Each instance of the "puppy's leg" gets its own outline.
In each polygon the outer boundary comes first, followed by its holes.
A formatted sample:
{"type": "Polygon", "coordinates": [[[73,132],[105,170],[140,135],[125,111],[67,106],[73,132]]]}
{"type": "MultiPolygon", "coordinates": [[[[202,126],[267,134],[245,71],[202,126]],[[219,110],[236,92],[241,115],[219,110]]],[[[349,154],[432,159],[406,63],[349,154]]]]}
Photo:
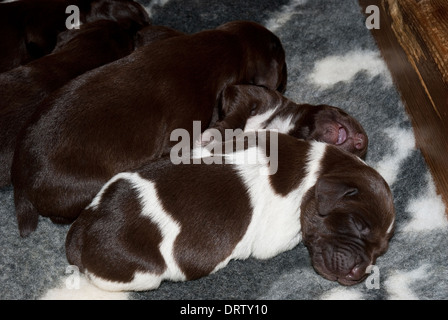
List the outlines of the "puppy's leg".
{"type": "Polygon", "coordinates": [[[21,237],[26,237],[37,228],[39,214],[35,207],[23,193],[23,192],[19,190],[15,190],[14,195],[14,199],[17,219],[19,231],[21,237]]]}

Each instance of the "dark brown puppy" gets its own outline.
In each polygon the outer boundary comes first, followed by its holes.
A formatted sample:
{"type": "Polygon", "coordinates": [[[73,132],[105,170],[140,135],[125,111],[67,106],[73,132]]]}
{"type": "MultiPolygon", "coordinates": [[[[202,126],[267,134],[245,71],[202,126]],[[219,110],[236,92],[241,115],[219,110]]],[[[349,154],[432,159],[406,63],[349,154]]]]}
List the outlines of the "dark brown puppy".
{"type": "Polygon", "coordinates": [[[21,0],[16,2],[0,3],[0,73],[9,70],[50,53],[56,45],[57,35],[61,32],[66,30],[66,19],[70,16],[65,12],[68,5],[76,5],[80,11],[80,23],[104,19],[117,21],[125,19],[129,19],[137,23],[142,27],[149,23],[148,14],[142,6],[133,0],[21,0]]]}
{"type": "Polygon", "coordinates": [[[221,101],[221,120],[202,134],[200,143],[205,146],[213,137],[213,129],[217,129],[220,133],[221,137],[225,137],[225,129],[240,129],[244,131],[266,129],[277,129],[281,133],[285,133],[300,139],[309,140],[315,140],[333,144],[360,157],[364,157],[367,151],[368,141],[367,135],[358,121],[339,108],[326,105],[297,104],[286,98],[279,92],[265,88],[249,85],[236,85],[227,87],[224,91],[221,101]]]}
{"type": "Polygon", "coordinates": [[[54,222],[68,223],[74,220],[107,180],[117,173],[138,167],[169,152],[170,147],[175,144],[169,141],[173,129],[183,128],[189,131],[192,141],[192,124],[194,120],[201,121],[203,131],[209,126],[215,104],[226,86],[241,83],[252,83],[272,88],[285,88],[286,78],[285,54],[279,38],[262,26],[253,22],[239,21],[225,24],[214,30],[207,30],[191,35],[183,35],[160,41],[156,44],[143,46],[127,57],[97,69],[77,78],[43,102],[41,112],[34,117],[18,141],[12,167],[16,211],[20,233],[24,237],[36,228],[39,214],[50,217],[54,222]]]}
{"type": "Polygon", "coordinates": [[[133,172],[119,173],[108,182],[70,228],[66,241],[66,250],[69,263],[77,265],[95,285],[107,290],[148,290],[157,288],[163,280],[184,281],[203,277],[224,267],[232,259],[245,259],[251,256],[262,259],[270,258],[279,253],[293,248],[302,240],[310,251],[312,263],[317,272],[328,279],[346,285],[353,285],[365,279],[367,266],[375,264],[376,259],[387,250],[389,240],[392,236],[395,217],[392,194],[387,184],[381,176],[357,157],[332,145],[316,141],[308,142],[278,133],[278,139],[269,134],[258,132],[256,142],[237,152],[227,152],[222,156],[202,159],[199,164],[174,164],[168,159],[149,164],[133,172]],[[245,160],[254,158],[258,161],[250,163],[245,160]]]}
{"type": "MultiPolygon", "coordinates": [[[[131,53],[134,48],[134,40],[138,26],[127,20],[120,23],[109,20],[99,20],[81,26],[79,30],[69,30],[62,32],[56,48],[51,54],[33,61],[28,64],[0,74],[0,85],[1,89],[0,100],[0,187],[10,183],[10,170],[17,136],[21,128],[30,118],[39,103],[49,94],[69,81],[85,72],[123,57],[131,53]]],[[[143,40],[139,38],[138,42],[145,42],[156,41],[158,36],[165,37],[162,30],[155,28],[155,34],[151,35],[152,25],[142,30],[140,37],[147,36],[143,40]]]]}

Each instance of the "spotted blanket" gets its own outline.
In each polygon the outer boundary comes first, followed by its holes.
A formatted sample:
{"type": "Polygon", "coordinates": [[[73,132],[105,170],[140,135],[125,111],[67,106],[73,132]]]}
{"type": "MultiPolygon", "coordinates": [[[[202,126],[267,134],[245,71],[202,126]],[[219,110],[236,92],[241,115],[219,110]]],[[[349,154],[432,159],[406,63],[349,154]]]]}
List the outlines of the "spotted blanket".
{"type": "Polygon", "coordinates": [[[7,299],[289,299],[448,299],[448,224],[442,199],[436,193],[433,180],[420,151],[416,148],[413,129],[384,61],[366,25],[366,20],[356,0],[335,1],[331,0],[228,0],[140,0],[150,15],[154,25],[165,25],[189,33],[212,28],[232,20],[251,20],[261,23],[279,36],[285,48],[288,68],[288,84],[285,96],[298,103],[327,104],[339,106],[358,119],[370,137],[366,162],[379,171],[390,185],[394,195],[396,211],[396,231],[387,253],[379,258],[366,281],[349,288],[324,279],[313,270],[307,249],[302,244],[269,260],[257,260],[231,261],[227,267],[207,277],[187,282],[163,282],[159,289],[153,291],[112,293],[102,291],[88,284],[66,261],[64,244],[68,226],[53,225],[48,219],[40,218],[37,231],[25,239],[19,238],[13,203],[13,188],[9,186],[0,190],[0,299],[7,299]]]}

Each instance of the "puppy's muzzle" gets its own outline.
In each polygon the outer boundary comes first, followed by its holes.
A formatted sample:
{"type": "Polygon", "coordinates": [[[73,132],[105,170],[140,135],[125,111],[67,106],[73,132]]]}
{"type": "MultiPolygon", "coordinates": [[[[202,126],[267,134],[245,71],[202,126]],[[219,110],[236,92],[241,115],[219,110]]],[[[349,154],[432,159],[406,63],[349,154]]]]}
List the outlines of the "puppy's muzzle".
{"type": "Polygon", "coordinates": [[[349,239],[343,239],[333,240],[328,239],[327,241],[321,241],[313,250],[312,258],[313,266],[319,274],[320,274],[325,278],[332,281],[337,281],[343,285],[353,285],[364,280],[367,275],[366,272],[367,267],[373,263],[366,253],[364,248],[360,242],[349,239]]]}

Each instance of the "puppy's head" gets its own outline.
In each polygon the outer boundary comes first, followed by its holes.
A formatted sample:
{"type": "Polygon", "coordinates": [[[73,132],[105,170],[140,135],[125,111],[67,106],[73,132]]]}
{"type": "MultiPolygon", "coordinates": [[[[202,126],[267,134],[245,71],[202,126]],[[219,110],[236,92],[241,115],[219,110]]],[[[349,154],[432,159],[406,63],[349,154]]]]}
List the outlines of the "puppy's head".
{"type": "Polygon", "coordinates": [[[245,130],[276,129],[283,133],[305,140],[315,140],[335,145],[360,157],[364,157],[367,151],[368,141],[367,134],[358,121],[339,108],[326,105],[322,105],[296,104],[276,91],[261,87],[249,85],[234,85],[225,89],[222,96],[221,105],[222,119],[231,114],[239,113],[238,122],[231,125],[236,128],[240,128],[245,130]]]}
{"type": "MultiPolygon", "coordinates": [[[[393,233],[395,216],[392,195],[388,186],[378,173],[360,162],[359,166],[341,163],[337,152],[333,150],[323,163],[322,171],[326,171],[331,166],[342,166],[320,176],[315,186],[308,191],[304,198],[301,209],[301,220],[303,241],[309,251],[314,269],[325,278],[346,285],[352,285],[360,282],[365,279],[367,267],[374,264],[377,258],[386,252],[389,241],[393,233]]],[[[329,146],[328,151],[333,147],[329,146]]]]}
{"type": "Polygon", "coordinates": [[[359,122],[341,109],[333,106],[325,105],[320,105],[310,108],[308,113],[304,118],[300,130],[300,134],[296,129],[296,134],[303,135],[305,140],[315,140],[333,144],[341,148],[362,158],[366,155],[368,144],[367,134],[359,122]]]}
{"type": "Polygon", "coordinates": [[[287,68],[285,60],[285,52],[279,38],[266,28],[256,23],[247,21],[233,21],[220,26],[216,29],[232,33],[238,36],[246,54],[246,81],[251,84],[262,86],[282,92],[286,89],[287,75],[287,68]]]}

